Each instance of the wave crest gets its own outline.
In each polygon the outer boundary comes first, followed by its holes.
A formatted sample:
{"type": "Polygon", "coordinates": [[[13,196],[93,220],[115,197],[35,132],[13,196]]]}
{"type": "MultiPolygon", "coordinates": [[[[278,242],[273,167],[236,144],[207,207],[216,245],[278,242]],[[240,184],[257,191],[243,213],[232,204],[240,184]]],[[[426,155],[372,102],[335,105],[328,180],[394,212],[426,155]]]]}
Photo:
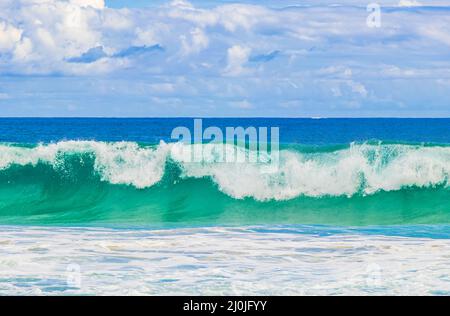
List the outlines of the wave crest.
{"type": "Polygon", "coordinates": [[[220,146],[226,150],[242,150],[248,156],[258,154],[239,147],[210,144],[202,146],[204,154],[202,161],[189,163],[185,153],[199,145],[186,145],[179,143],[167,144],[163,142],[156,146],[142,146],[132,142],[109,143],[92,141],[66,141],[53,144],[24,147],[13,145],[0,145],[0,170],[4,170],[14,165],[22,166],[43,163],[50,164],[56,169],[61,169],[66,155],[88,154],[93,157],[95,170],[103,180],[113,184],[122,184],[131,185],[139,189],[148,188],[160,182],[164,175],[166,164],[168,160],[176,163],[182,171],[181,178],[211,178],[221,191],[234,198],[240,199],[250,197],[259,200],[288,200],[302,195],[313,197],[364,194],[373,194],[379,191],[393,191],[412,186],[419,187],[448,186],[450,170],[450,147],[430,147],[414,145],[384,144],[351,144],[348,148],[325,152],[308,153],[292,148],[281,150],[279,162],[275,165],[268,162],[248,163],[225,163],[217,160],[217,152],[220,146]]]}

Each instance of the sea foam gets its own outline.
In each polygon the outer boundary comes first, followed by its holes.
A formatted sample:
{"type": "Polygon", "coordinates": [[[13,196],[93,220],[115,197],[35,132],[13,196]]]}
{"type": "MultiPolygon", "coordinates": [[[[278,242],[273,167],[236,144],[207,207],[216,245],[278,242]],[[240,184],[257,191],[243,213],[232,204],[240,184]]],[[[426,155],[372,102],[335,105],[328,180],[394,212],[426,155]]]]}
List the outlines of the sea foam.
{"type": "Polygon", "coordinates": [[[200,148],[203,153],[201,161],[192,161],[188,156],[202,144],[190,145],[178,143],[167,144],[163,142],[154,146],[146,146],[131,142],[63,141],[57,143],[45,144],[29,147],[7,144],[0,145],[0,172],[14,166],[47,164],[58,170],[64,167],[64,162],[67,157],[75,155],[89,155],[94,161],[93,172],[97,173],[102,180],[114,184],[130,185],[140,189],[149,188],[160,182],[164,176],[167,162],[173,162],[181,169],[181,178],[210,178],[222,192],[236,199],[249,197],[258,200],[286,200],[301,196],[319,197],[324,196],[352,196],[356,194],[369,195],[381,191],[395,191],[407,187],[426,187],[441,186],[448,187],[450,170],[450,147],[395,144],[352,144],[345,148],[329,151],[307,152],[291,147],[280,151],[279,160],[273,163],[268,155],[248,150],[242,147],[229,145],[207,144],[200,148]],[[253,155],[263,156],[258,161],[250,159],[246,162],[225,162],[219,158],[222,150],[226,152],[235,151],[242,151],[247,158],[253,155]]]}

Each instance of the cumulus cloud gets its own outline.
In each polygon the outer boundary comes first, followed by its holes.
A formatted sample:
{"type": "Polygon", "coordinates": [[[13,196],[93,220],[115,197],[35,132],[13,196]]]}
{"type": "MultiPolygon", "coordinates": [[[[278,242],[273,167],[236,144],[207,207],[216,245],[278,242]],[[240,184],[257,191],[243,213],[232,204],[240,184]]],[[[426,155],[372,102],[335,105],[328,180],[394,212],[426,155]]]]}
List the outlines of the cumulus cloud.
{"type": "Polygon", "coordinates": [[[181,35],[182,53],[184,55],[188,55],[193,53],[197,53],[204,49],[208,47],[209,43],[209,39],[208,38],[203,30],[199,28],[194,28],[190,33],[188,38],[186,35],[181,35]]]}
{"type": "MultiPolygon", "coordinates": [[[[364,24],[366,12],[352,7],[288,7],[281,10],[275,10],[263,5],[235,4],[220,5],[206,8],[196,7],[184,0],[177,0],[156,8],[142,9],[113,9],[105,7],[105,0],[17,0],[4,0],[0,14],[0,68],[7,72],[28,73],[71,73],[74,67],[70,63],[80,59],[87,63],[96,63],[103,59],[118,57],[120,53],[134,47],[163,47],[167,56],[152,59],[159,67],[150,63],[143,66],[161,72],[161,66],[168,71],[201,71],[230,76],[248,75],[252,70],[267,71],[268,67],[280,67],[279,63],[262,67],[257,64],[284,59],[291,64],[299,61],[302,54],[311,55],[324,50],[331,52],[339,43],[351,51],[352,46],[358,47],[362,55],[376,51],[381,52],[390,46],[397,53],[407,46],[415,45],[414,40],[422,47],[438,42],[448,45],[450,18],[437,9],[428,13],[440,18],[432,21],[424,16],[410,15],[407,10],[390,12],[379,32],[375,32],[364,24]],[[180,55],[185,61],[179,61],[180,55]]],[[[141,60],[133,60],[138,56],[120,55],[128,61],[111,60],[106,63],[111,66],[111,71],[121,69],[120,65],[135,66],[142,69],[141,60]]],[[[414,1],[401,0],[399,4],[403,7],[418,4],[414,1]]]]}
{"type": "Polygon", "coordinates": [[[228,62],[227,66],[225,70],[225,74],[232,76],[237,76],[242,74],[247,71],[244,66],[247,62],[249,58],[251,52],[250,48],[238,45],[234,45],[227,50],[227,58],[228,62]]]}
{"type": "Polygon", "coordinates": [[[227,4],[207,5],[200,1],[193,4],[185,0],[177,0],[146,8],[112,9],[102,0],[0,0],[0,74],[79,76],[91,77],[107,75],[130,78],[130,82],[146,80],[135,93],[147,100],[158,100],[159,96],[169,97],[173,100],[192,100],[193,104],[212,104],[219,103],[232,105],[226,108],[254,110],[292,104],[292,100],[301,100],[302,106],[283,106],[282,109],[299,109],[312,112],[317,108],[334,110],[345,104],[360,104],[363,109],[390,100],[390,104],[411,104],[399,91],[410,89],[412,80],[420,79],[423,96],[435,91],[442,101],[447,96],[436,83],[437,78],[442,82],[450,80],[450,67],[448,59],[450,20],[448,13],[450,1],[440,0],[427,1],[427,6],[416,7],[421,4],[414,0],[382,0],[382,23],[380,28],[374,29],[366,26],[367,10],[357,0],[341,0],[339,6],[330,6],[335,0],[305,1],[306,6],[289,6],[291,2],[269,0],[227,4]]]}
{"type": "Polygon", "coordinates": [[[5,51],[3,52],[11,51],[16,45],[20,40],[23,32],[21,29],[15,27],[4,21],[0,21],[0,51],[5,51]]]}

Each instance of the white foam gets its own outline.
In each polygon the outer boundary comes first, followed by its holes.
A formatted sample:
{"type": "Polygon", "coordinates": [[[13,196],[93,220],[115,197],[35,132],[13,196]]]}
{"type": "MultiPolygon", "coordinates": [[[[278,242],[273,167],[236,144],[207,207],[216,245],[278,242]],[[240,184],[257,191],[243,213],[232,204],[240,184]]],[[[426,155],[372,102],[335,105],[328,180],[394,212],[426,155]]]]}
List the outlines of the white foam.
{"type": "MultiPolygon", "coordinates": [[[[111,183],[132,185],[140,189],[151,187],[160,181],[164,174],[165,165],[168,159],[178,164],[182,170],[182,177],[210,177],[218,186],[220,190],[234,198],[252,197],[258,200],[282,200],[291,199],[303,195],[312,197],[363,194],[372,194],[381,190],[392,191],[412,186],[421,187],[430,187],[440,185],[448,186],[450,170],[450,147],[430,147],[407,145],[385,145],[353,144],[348,148],[332,152],[310,153],[303,153],[289,149],[280,151],[280,159],[276,165],[264,162],[247,162],[257,160],[255,152],[228,145],[200,145],[166,144],[162,142],[159,146],[144,147],[132,142],[109,143],[90,141],[69,141],[30,148],[19,147],[10,145],[0,145],[0,170],[15,165],[35,165],[40,162],[50,164],[59,169],[65,154],[82,153],[92,154],[95,160],[94,167],[103,180],[111,183]],[[236,149],[248,158],[246,162],[223,162],[222,153],[228,154],[236,149]],[[191,154],[197,150],[203,150],[203,159],[197,162],[190,161],[191,154]]],[[[263,157],[262,161],[270,161],[270,157],[263,157]]]]}
{"type": "Polygon", "coordinates": [[[440,147],[428,147],[397,145],[352,145],[350,148],[329,153],[305,154],[289,150],[281,151],[278,168],[264,169],[265,164],[244,164],[240,163],[184,164],[185,176],[190,177],[200,177],[209,176],[216,182],[222,191],[236,198],[252,197],[258,200],[266,200],[270,199],[283,200],[289,199],[302,195],[317,197],[326,195],[335,196],[344,195],[351,196],[359,192],[363,194],[372,194],[381,190],[388,191],[398,190],[407,186],[427,187],[435,185],[448,185],[448,176],[450,172],[450,148],[440,147]]]}
{"type": "Polygon", "coordinates": [[[291,227],[290,232],[281,226],[279,233],[275,227],[269,227],[268,233],[245,227],[228,228],[224,227],[173,229],[160,231],[29,227],[2,227],[0,234],[0,295],[7,295],[234,295],[425,295],[450,293],[450,268],[448,262],[450,240],[409,237],[379,236],[348,232],[318,235],[315,228],[297,234],[291,227]]]}
{"type": "Polygon", "coordinates": [[[138,188],[144,188],[149,187],[160,181],[163,175],[167,153],[169,148],[166,144],[162,143],[156,148],[150,147],[139,147],[138,144],[131,142],[122,142],[110,143],[90,141],[67,141],[46,145],[40,145],[34,148],[27,148],[3,145],[0,146],[0,169],[5,169],[14,164],[19,165],[36,165],[38,162],[52,164],[54,168],[60,168],[64,154],[70,154],[85,153],[94,155],[95,159],[94,169],[101,175],[102,180],[107,181],[113,184],[125,184],[132,185],[138,188]]]}

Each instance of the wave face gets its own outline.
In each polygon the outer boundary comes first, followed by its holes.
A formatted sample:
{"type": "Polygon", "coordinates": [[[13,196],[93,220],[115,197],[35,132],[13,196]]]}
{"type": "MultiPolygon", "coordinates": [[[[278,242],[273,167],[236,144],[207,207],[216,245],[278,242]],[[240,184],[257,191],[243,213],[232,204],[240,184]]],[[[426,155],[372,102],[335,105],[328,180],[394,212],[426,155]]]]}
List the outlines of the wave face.
{"type": "Polygon", "coordinates": [[[278,164],[270,163],[270,156],[228,145],[224,147],[214,144],[204,145],[202,161],[188,163],[188,152],[198,150],[198,145],[184,145],[180,143],[149,145],[127,142],[64,141],[56,143],[25,146],[12,144],[0,144],[0,223],[21,224],[43,224],[74,225],[104,223],[143,225],[202,224],[223,224],[298,223],[359,225],[422,223],[450,223],[449,177],[450,171],[450,147],[400,144],[367,143],[344,146],[311,147],[296,145],[286,145],[281,149],[278,164]],[[227,152],[240,150],[247,158],[257,154],[262,162],[256,163],[245,162],[225,163],[220,161],[218,153],[223,149],[227,152]]]}

